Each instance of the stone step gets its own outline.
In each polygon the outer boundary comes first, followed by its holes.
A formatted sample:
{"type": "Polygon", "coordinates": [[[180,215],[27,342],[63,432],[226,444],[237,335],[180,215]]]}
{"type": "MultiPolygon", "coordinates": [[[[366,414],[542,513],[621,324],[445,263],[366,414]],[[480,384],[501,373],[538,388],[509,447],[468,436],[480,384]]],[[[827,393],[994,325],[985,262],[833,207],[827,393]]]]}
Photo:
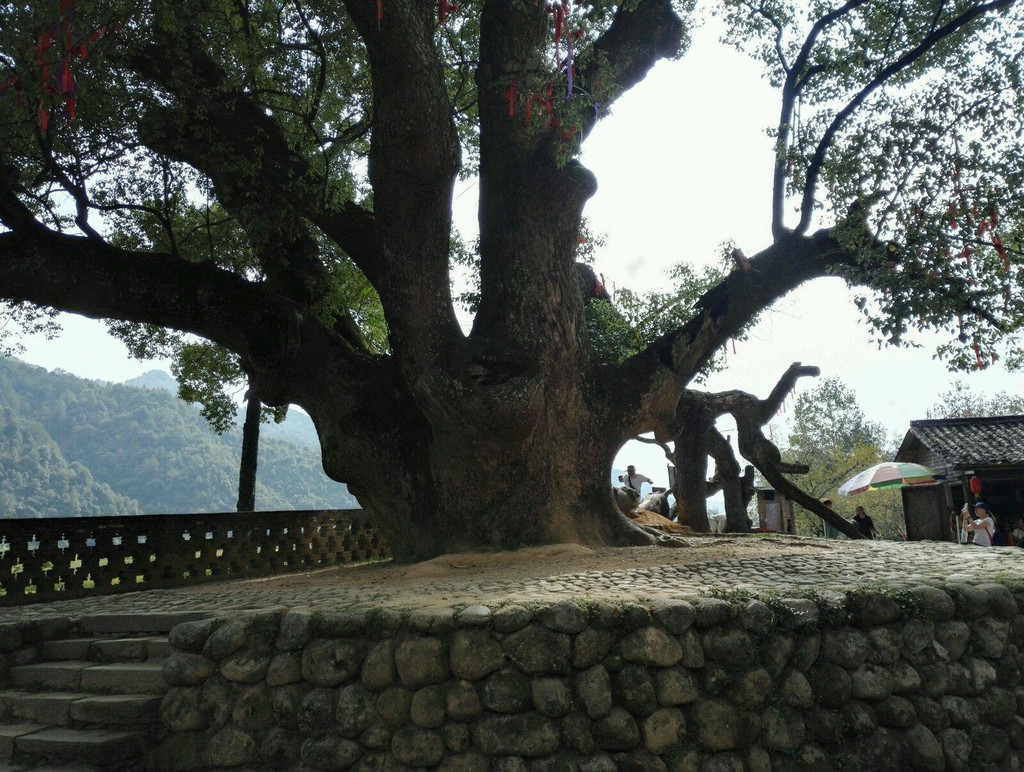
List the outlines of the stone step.
{"type": "Polygon", "coordinates": [[[53,726],[67,726],[71,724],[71,707],[74,702],[87,696],[80,693],[62,692],[31,692],[12,690],[0,692],[0,703],[3,715],[8,716],[16,721],[31,722],[53,726]]]}
{"type": "Polygon", "coordinates": [[[143,636],[128,638],[87,638],[56,640],[47,641],[42,644],[41,655],[43,659],[49,661],[86,660],[100,662],[135,661],[150,659],[164,659],[172,653],[173,649],[170,645],[167,636],[143,636]]]}
{"type": "Polygon", "coordinates": [[[161,612],[129,614],[98,614],[83,617],[80,621],[80,627],[83,632],[93,635],[156,634],[167,634],[177,624],[209,618],[215,615],[212,611],[194,611],[192,612],[161,612]]]}
{"type": "Polygon", "coordinates": [[[162,675],[162,661],[149,661],[145,662],[130,662],[95,665],[81,670],[80,687],[81,691],[97,694],[159,695],[167,691],[168,686],[162,675]]]}
{"type": "Polygon", "coordinates": [[[109,766],[125,760],[143,757],[152,741],[150,732],[134,730],[44,728],[14,737],[14,753],[17,760],[69,761],[97,766],[109,766]]]}
{"type": "Polygon", "coordinates": [[[86,660],[89,656],[89,652],[93,639],[68,639],[66,640],[49,640],[43,642],[40,652],[42,659],[49,661],[86,660]]]}
{"type": "Polygon", "coordinates": [[[73,692],[86,692],[94,694],[162,694],[169,688],[162,676],[162,661],[124,662],[104,664],[74,660],[60,662],[39,663],[11,668],[9,672],[13,686],[24,691],[73,692]]]}
{"type": "Polygon", "coordinates": [[[6,716],[9,721],[55,726],[112,725],[136,725],[151,724],[158,721],[161,696],[146,694],[121,694],[103,695],[57,692],[29,692],[8,690],[0,692],[0,715],[6,716]]]}
{"type": "Polygon", "coordinates": [[[10,761],[14,753],[14,744],[17,738],[47,728],[42,725],[26,722],[22,723],[18,723],[0,724],[0,762],[6,762],[10,761]]]}
{"type": "Polygon", "coordinates": [[[96,663],[79,660],[37,663],[13,667],[9,671],[10,680],[14,687],[25,690],[64,691],[70,692],[80,690],[81,675],[84,670],[96,667],[96,663]]]}
{"type": "Polygon", "coordinates": [[[162,697],[158,695],[138,694],[115,694],[117,695],[85,696],[73,702],[70,708],[70,718],[74,724],[133,725],[156,724],[159,719],[159,711],[162,697]]]}

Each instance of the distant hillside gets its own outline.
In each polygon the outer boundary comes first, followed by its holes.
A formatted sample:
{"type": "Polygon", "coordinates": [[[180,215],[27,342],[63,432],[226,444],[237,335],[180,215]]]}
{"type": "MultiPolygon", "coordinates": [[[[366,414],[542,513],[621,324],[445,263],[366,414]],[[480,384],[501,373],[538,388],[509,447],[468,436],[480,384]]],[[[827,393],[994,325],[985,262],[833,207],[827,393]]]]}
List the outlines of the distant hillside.
{"type": "MultiPolygon", "coordinates": [[[[261,425],[261,438],[279,439],[319,451],[319,439],[312,421],[308,415],[296,408],[291,408],[282,424],[268,423],[261,425]]],[[[169,392],[176,395],[178,390],[177,381],[166,371],[154,369],[134,378],[124,381],[123,385],[138,388],[146,388],[169,392]]],[[[238,422],[240,425],[242,416],[238,415],[238,422]]]]}
{"type": "MultiPolygon", "coordinates": [[[[0,516],[41,516],[98,514],[97,507],[111,514],[229,511],[235,509],[241,437],[240,428],[218,437],[209,428],[196,407],[183,403],[166,390],[167,373],[152,372],[132,381],[144,387],[115,385],[78,378],[58,370],[51,372],[8,358],[0,358],[0,407],[5,410],[7,432],[18,435],[17,444],[0,445],[0,469],[13,468],[16,451],[18,459],[56,449],[76,480],[82,481],[86,472],[95,486],[78,501],[61,498],[41,499],[38,491],[48,489],[41,472],[21,474],[16,483],[6,483],[0,516]]],[[[282,427],[265,426],[261,435],[256,505],[261,510],[345,507],[358,506],[345,487],[330,480],[322,471],[318,448],[281,439],[282,427]]],[[[313,426],[308,417],[295,410],[295,435],[307,437],[313,426]]]]}
{"type": "Polygon", "coordinates": [[[77,462],[68,463],[60,449],[40,424],[19,418],[8,408],[0,406],[0,517],[32,517],[69,511],[77,515],[139,514],[138,502],[114,492],[108,485],[96,481],[87,468],[77,462]]]}
{"type": "Polygon", "coordinates": [[[175,379],[168,372],[161,370],[155,369],[146,372],[134,378],[124,381],[122,385],[138,388],[148,388],[156,390],[168,391],[173,394],[177,393],[178,385],[175,379]]]}

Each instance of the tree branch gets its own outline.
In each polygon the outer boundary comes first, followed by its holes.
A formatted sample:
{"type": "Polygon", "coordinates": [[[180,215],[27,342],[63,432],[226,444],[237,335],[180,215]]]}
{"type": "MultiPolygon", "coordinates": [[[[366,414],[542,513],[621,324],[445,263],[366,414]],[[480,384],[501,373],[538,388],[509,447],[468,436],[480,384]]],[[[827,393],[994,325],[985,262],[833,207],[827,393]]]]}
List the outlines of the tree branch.
{"type": "Polygon", "coordinates": [[[730,413],[736,419],[740,453],[754,464],[774,487],[851,538],[862,538],[854,525],[829,509],[784,477],[784,474],[799,474],[808,472],[807,466],[783,462],[778,447],[764,436],[762,428],[774,413],[777,406],[770,410],[769,400],[781,402],[780,394],[784,396],[792,387],[796,379],[804,375],[816,375],[821,372],[818,368],[794,363],[780,379],[768,400],[761,400],[751,394],[737,390],[709,395],[717,410],[730,413]]]}
{"type": "MultiPolygon", "coordinates": [[[[684,24],[672,8],[671,0],[642,0],[633,7],[626,3],[620,4],[610,27],[593,45],[588,65],[579,72],[579,81],[603,107],[612,102],[620,95],[641,81],[658,60],[678,55],[683,39],[684,24]]],[[[584,121],[582,129],[584,138],[590,133],[599,116],[596,111],[590,111],[584,121]]]]}
{"type": "Polygon", "coordinates": [[[843,109],[839,111],[823,134],[808,166],[801,205],[801,218],[794,232],[804,233],[810,225],[821,166],[834,138],[847,120],[868,97],[888,81],[913,65],[945,39],[959,31],[981,16],[1013,5],[1018,0],[992,0],[992,2],[979,4],[969,9],[938,29],[934,29],[916,46],[879,72],[869,83],[865,85],[843,109]]]}
{"type": "Polygon", "coordinates": [[[787,370],[779,380],[768,397],[762,403],[762,414],[763,422],[767,422],[770,418],[776,414],[786,397],[793,389],[799,378],[804,377],[816,377],[820,375],[820,368],[816,366],[804,366],[795,361],[787,370]]]}
{"type": "Polygon", "coordinates": [[[158,152],[187,163],[211,178],[219,201],[244,227],[269,281],[282,293],[301,303],[316,304],[326,295],[328,279],[314,242],[301,218],[317,207],[307,191],[311,190],[309,165],[292,151],[277,121],[230,84],[223,69],[200,44],[202,39],[162,29],[156,41],[126,54],[126,64],[144,78],[160,86],[177,99],[175,105],[153,108],[140,120],[140,135],[145,143],[158,152]],[[221,120],[226,113],[231,119],[221,120]]]}
{"type": "MultiPolygon", "coordinates": [[[[418,372],[433,363],[443,370],[453,345],[463,337],[454,312],[448,273],[452,194],[460,160],[460,148],[442,60],[434,42],[436,5],[405,0],[385,4],[383,18],[378,19],[377,5],[359,0],[345,0],[344,5],[366,47],[373,90],[373,121],[368,172],[373,189],[377,255],[382,268],[368,271],[385,308],[394,351],[398,353],[400,365],[414,362],[418,372]]],[[[351,223],[351,213],[345,212],[342,219],[351,223]]],[[[358,217],[359,225],[366,226],[366,220],[358,217]]]]}
{"type": "Polygon", "coordinates": [[[752,318],[805,281],[826,275],[830,266],[856,266],[856,248],[840,242],[835,236],[839,226],[807,236],[788,235],[750,259],[750,270],[736,269],[698,300],[694,317],[681,327],[664,335],[650,344],[645,350],[616,366],[609,368],[612,374],[608,379],[609,398],[623,417],[623,436],[627,437],[656,428],[663,433],[672,422],[681,389],[708,361],[717,349],[739,333],[752,318]],[[637,385],[637,398],[629,403],[611,391],[619,377],[637,385]]]}
{"type": "Polygon", "coordinates": [[[812,26],[792,66],[788,71],[782,92],[782,101],[776,139],[776,159],[773,180],[772,221],[772,234],[777,239],[781,238],[786,231],[784,224],[785,188],[787,173],[787,165],[786,152],[788,148],[793,125],[794,108],[801,91],[811,76],[805,70],[818,38],[829,26],[867,1],[868,0],[849,0],[842,6],[823,16],[812,26]]]}
{"type": "MultiPolygon", "coordinates": [[[[331,380],[358,393],[381,388],[376,363],[380,359],[364,355],[305,308],[272,291],[267,285],[252,282],[207,262],[190,262],[165,254],[140,252],[118,248],[98,239],[56,233],[33,221],[32,225],[22,221],[18,230],[0,234],[0,285],[4,299],[29,302],[87,316],[158,325],[201,336],[234,352],[253,364],[265,386],[264,401],[268,404],[304,403],[317,398],[310,390],[318,381],[311,373],[325,361],[338,363],[331,380]]],[[[0,214],[7,225],[7,197],[0,186],[0,214]]]]}
{"type": "Polygon", "coordinates": [[[199,335],[246,357],[252,352],[247,327],[253,323],[256,307],[267,302],[266,293],[257,285],[209,263],[191,263],[166,254],[137,252],[117,248],[99,240],[55,233],[37,224],[35,228],[0,234],[0,284],[7,299],[51,306],[86,316],[156,324],[199,335]]]}

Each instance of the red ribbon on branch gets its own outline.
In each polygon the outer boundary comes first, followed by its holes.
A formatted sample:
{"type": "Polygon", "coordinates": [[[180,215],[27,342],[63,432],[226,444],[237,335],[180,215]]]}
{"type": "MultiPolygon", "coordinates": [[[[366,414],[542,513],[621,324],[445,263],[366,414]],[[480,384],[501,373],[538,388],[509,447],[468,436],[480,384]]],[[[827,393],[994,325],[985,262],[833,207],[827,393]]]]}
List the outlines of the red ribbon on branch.
{"type": "MultiPolygon", "coordinates": [[[[73,27],[75,18],[74,0],[61,0],[58,7],[61,20],[50,29],[36,34],[36,66],[39,72],[42,94],[39,101],[39,123],[41,131],[46,132],[50,129],[51,108],[64,101],[69,121],[76,119],[76,112],[78,88],[70,62],[76,58],[87,59],[89,47],[106,35],[107,26],[103,25],[87,36],[76,40],[73,27]],[[57,62],[52,61],[50,56],[55,44],[61,36],[63,30],[63,49],[57,62]],[[57,64],[58,73],[56,78],[52,77],[53,64],[57,64]]],[[[20,104],[24,81],[19,73],[15,73],[0,82],[0,98],[6,96],[9,89],[14,86],[20,104]]]]}
{"type": "Polygon", "coordinates": [[[445,26],[448,14],[457,12],[459,8],[457,5],[450,3],[446,0],[438,0],[438,15],[439,25],[445,26]]]}

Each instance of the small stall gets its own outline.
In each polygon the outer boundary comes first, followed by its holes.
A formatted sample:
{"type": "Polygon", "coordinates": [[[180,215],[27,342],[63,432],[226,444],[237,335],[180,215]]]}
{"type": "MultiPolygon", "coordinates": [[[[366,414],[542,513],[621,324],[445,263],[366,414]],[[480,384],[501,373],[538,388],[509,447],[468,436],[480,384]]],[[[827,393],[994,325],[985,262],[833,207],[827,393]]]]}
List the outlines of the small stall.
{"type": "Polygon", "coordinates": [[[795,522],[793,510],[793,503],[783,494],[770,487],[755,487],[756,495],[759,531],[766,532],[781,532],[795,534],[795,522]]]}

